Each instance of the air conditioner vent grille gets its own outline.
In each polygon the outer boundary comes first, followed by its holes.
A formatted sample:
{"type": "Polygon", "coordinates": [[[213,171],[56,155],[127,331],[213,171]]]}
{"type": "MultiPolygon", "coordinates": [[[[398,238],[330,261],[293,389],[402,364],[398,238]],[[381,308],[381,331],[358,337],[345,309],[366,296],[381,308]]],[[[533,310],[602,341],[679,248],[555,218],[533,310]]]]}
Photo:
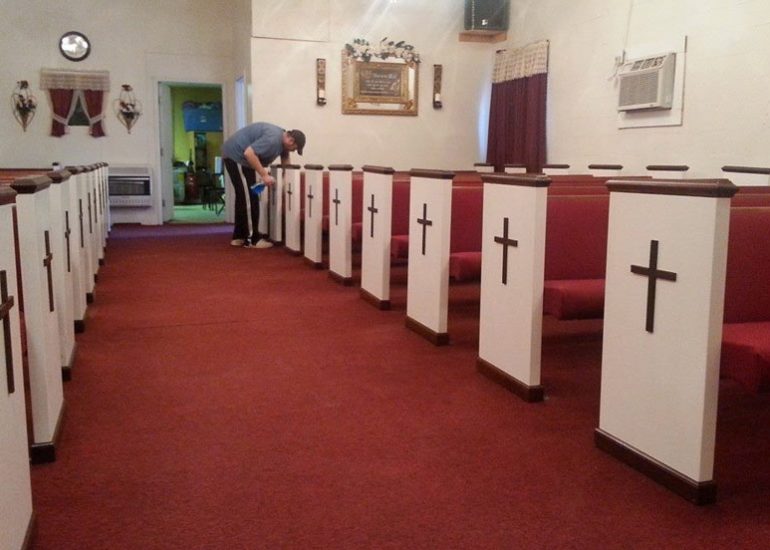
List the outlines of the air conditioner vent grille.
{"type": "Polygon", "coordinates": [[[620,85],[620,95],[619,106],[623,107],[640,104],[653,103],[657,102],[659,80],[657,71],[632,75],[622,79],[620,85]]]}

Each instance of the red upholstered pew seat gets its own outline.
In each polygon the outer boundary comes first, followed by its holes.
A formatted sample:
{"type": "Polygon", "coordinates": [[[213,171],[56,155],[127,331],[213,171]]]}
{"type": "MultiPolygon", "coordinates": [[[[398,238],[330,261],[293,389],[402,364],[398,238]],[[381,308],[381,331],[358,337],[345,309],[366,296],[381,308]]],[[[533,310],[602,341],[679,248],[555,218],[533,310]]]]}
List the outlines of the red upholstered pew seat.
{"type": "Polygon", "coordinates": [[[735,380],[748,390],[754,392],[770,389],[770,243],[766,238],[770,233],[770,207],[738,207],[731,210],[726,278],[724,320],[720,373],[723,377],[735,380]]]}
{"type": "Polygon", "coordinates": [[[559,319],[578,319],[601,318],[603,314],[609,206],[609,196],[549,196],[547,208],[543,312],[559,319]]]}

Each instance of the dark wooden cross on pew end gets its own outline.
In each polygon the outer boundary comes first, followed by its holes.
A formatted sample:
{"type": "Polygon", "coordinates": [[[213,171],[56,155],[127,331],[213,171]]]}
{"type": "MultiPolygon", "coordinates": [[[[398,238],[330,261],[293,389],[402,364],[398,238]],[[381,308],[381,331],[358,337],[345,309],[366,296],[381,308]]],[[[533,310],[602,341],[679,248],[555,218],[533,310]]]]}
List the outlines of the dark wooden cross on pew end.
{"type": "Polygon", "coordinates": [[[416,220],[418,224],[422,225],[422,255],[424,256],[426,252],[426,237],[427,227],[433,225],[433,221],[427,218],[427,203],[423,203],[423,211],[422,218],[419,218],[416,220]]]}
{"type": "Polygon", "coordinates": [[[518,241],[513,239],[509,238],[509,218],[505,217],[503,220],[503,236],[494,236],[494,242],[503,245],[502,274],[502,284],[507,286],[508,262],[508,247],[518,247],[518,241]]]}
{"type": "Polygon", "coordinates": [[[15,304],[14,297],[8,295],[7,273],[3,269],[0,273],[0,320],[2,320],[5,355],[5,360],[7,383],[8,394],[15,393],[15,386],[13,356],[12,344],[10,326],[10,311],[15,304]]]}
{"type": "Polygon", "coordinates": [[[658,248],[659,242],[656,240],[650,240],[650,247],[649,267],[631,265],[631,272],[640,275],[648,277],[647,301],[646,314],[646,331],[650,333],[654,333],[654,321],[657,279],[660,279],[675,282],[677,279],[677,274],[673,272],[658,269],[658,248]]]}

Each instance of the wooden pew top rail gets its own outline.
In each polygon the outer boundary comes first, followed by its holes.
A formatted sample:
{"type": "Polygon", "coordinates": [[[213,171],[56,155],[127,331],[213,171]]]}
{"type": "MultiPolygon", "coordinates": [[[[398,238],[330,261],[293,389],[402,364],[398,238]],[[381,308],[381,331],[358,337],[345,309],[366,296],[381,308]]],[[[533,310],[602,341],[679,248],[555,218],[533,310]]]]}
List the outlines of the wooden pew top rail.
{"type": "Polygon", "coordinates": [[[333,165],[329,165],[328,168],[331,171],[351,171],[353,170],[353,166],[348,164],[337,164],[333,165]]]}
{"type": "Polygon", "coordinates": [[[680,171],[684,172],[689,170],[689,166],[685,165],[647,165],[646,169],[650,171],[680,171]]]}
{"type": "Polygon", "coordinates": [[[52,181],[48,176],[41,175],[30,177],[20,178],[14,181],[11,186],[18,194],[32,194],[43,190],[49,187],[52,181]]]}
{"type": "Polygon", "coordinates": [[[16,192],[11,187],[7,186],[0,185],[0,206],[15,203],[16,192]]]}
{"type": "Polygon", "coordinates": [[[722,171],[727,172],[741,173],[760,174],[766,174],[770,175],[770,168],[764,167],[732,166],[728,165],[722,167],[722,171]]]}
{"type": "Polygon", "coordinates": [[[485,183],[490,183],[531,187],[548,187],[551,183],[551,177],[537,174],[533,175],[505,175],[501,174],[487,175],[486,174],[481,176],[482,181],[485,183]]]}
{"type": "Polygon", "coordinates": [[[612,192],[643,193],[652,194],[675,195],[726,198],[733,197],[739,188],[726,179],[714,179],[669,181],[661,180],[639,180],[611,180],[607,182],[608,189],[612,192]]]}
{"type": "Polygon", "coordinates": [[[383,174],[387,175],[394,174],[395,170],[391,167],[375,166],[370,165],[366,165],[361,168],[363,172],[383,174]]]}

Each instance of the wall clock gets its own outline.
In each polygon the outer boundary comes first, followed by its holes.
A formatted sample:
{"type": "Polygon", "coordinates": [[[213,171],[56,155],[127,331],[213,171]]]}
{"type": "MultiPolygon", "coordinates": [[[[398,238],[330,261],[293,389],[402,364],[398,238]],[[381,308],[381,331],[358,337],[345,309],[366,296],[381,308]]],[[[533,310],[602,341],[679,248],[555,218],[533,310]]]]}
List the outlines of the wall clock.
{"type": "Polygon", "coordinates": [[[81,61],[88,57],[92,48],[89,40],[84,34],[74,31],[70,31],[61,36],[59,43],[59,50],[64,57],[75,62],[81,61]]]}

